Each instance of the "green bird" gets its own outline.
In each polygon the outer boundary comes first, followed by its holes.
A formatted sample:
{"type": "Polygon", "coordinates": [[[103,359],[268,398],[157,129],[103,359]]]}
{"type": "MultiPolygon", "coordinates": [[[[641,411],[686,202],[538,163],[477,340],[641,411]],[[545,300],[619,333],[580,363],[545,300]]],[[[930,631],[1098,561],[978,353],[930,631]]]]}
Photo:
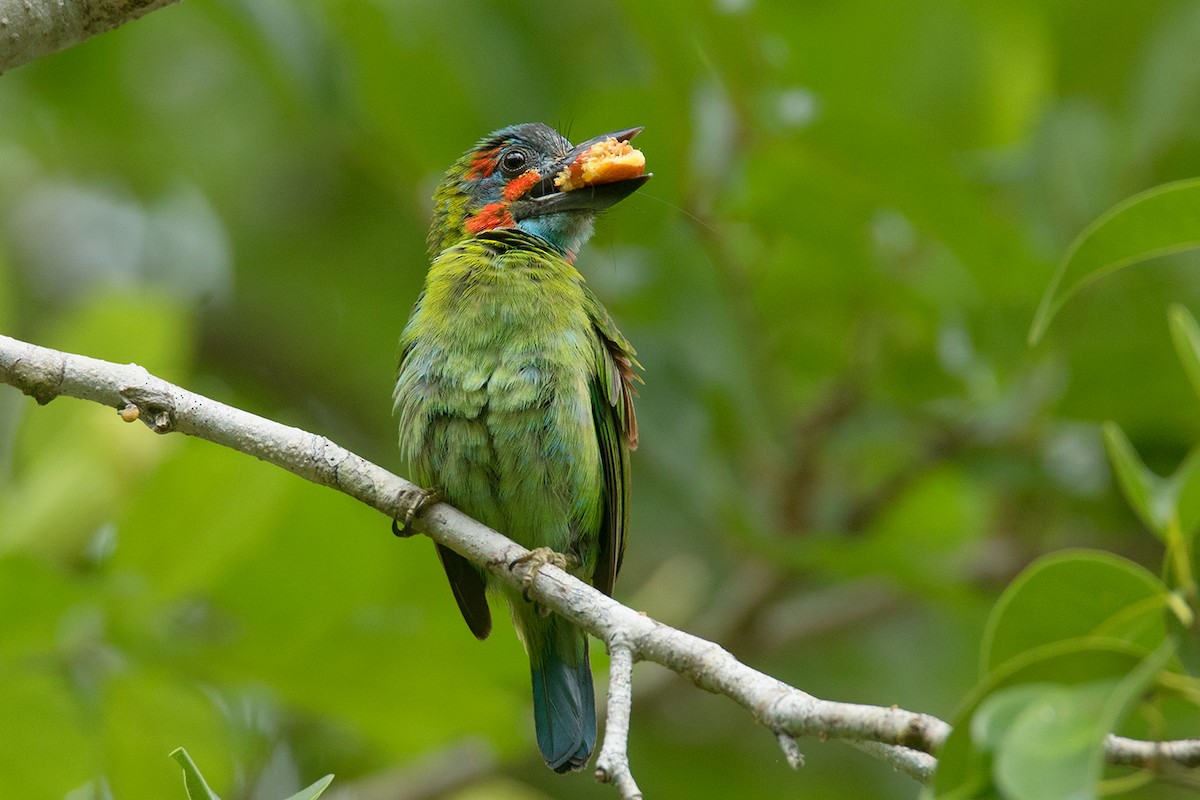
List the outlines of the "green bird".
{"type": "MultiPolygon", "coordinates": [[[[422,292],[401,337],[401,357],[394,395],[401,450],[415,480],[458,508],[530,549],[549,548],[578,576],[609,595],[622,562],[629,516],[630,454],[639,441],[634,411],[635,352],[572,263],[591,233],[596,215],[638,189],[651,175],[564,177],[604,144],[642,156],[627,144],[641,129],[616,131],[575,146],[549,126],[533,123],[507,127],[482,139],[450,168],[435,193],[435,211],[427,240],[432,260],[422,292]]],[[[548,766],[558,772],[578,770],[588,762],[596,740],[595,705],[586,634],[556,615],[549,614],[448,548],[436,547],[459,608],[472,633],[482,641],[492,630],[486,590],[502,593],[530,661],[537,743],[548,766]]]]}

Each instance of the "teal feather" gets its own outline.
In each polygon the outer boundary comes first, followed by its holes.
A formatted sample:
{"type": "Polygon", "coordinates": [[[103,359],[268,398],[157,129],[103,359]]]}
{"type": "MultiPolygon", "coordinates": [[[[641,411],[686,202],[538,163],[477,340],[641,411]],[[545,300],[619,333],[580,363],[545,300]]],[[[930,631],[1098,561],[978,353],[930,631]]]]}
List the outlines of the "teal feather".
{"type": "Polygon", "coordinates": [[[595,745],[596,723],[593,683],[588,656],[588,645],[586,636],[559,618],[550,618],[542,628],[536,650],[540,655],[536,658],[531,645],[531,673],[536,737],[541,752],[548,766],[559,773],[580,769],[586,764],[595,745]]]}

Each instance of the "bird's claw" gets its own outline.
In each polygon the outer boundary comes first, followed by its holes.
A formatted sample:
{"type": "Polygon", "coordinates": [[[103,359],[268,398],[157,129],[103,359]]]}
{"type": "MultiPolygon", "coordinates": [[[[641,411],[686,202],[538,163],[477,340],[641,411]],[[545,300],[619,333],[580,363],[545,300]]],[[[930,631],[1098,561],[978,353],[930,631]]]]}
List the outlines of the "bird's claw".
{"type": "MultiPolygon", "coordinates": [[[[537,547],[511,561],[508,566],[510,571],[522,564],[531,565],[522,579],[522,597],[528,602],[533,602],[530,593],[534,581],[541,568],[547,564],[551,564],[565,571],[569,572],[578,568],[581,564],[579,557],[573,553],[560,553],[548,547],[537,547]]],[[[540,608],[540,613],[549,613],[540,608]]]]}
{"type": "Polygon", "coordinates": [[[397,505],[405,509],[404,520],[392,519],[392,531],[395,536],[402,538],[411,537],[416,532],[411,529],[412,522],[423,513],[429,507],[443,501],[443,492],[437,487],[426,488],[415,487],[407,489],[402,489],[397,495],[397,505]]]}

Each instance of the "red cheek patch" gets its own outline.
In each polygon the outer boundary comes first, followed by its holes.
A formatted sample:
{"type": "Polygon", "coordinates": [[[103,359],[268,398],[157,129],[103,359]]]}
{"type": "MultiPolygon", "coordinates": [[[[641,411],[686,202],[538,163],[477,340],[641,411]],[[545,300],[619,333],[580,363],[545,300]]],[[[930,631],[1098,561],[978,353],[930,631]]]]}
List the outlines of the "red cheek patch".
{"type": "Polygon", "coordinates": [[[541,180],[541,175],[535,170],[531,169],[520,176],[510,181],[505,187],[503,191],[503,196],[505,200],[515,200],[521,197],[533,186],[541,180]]]}
{"type": "Polygon", "coordinates": [[[513,227],[515,223],[504,203],[493,203],[484,206],[481,210],[466,220],[464,227],[470,234],[475,235],[483,231],[503,227],[513,227]]]}
{"type": "Polygon", "coordinates": [[[473,158],[468,173],[468,177],[474,179],[489,177],[494,171],[498,164],[498,158],[499,148],[495,148],[480,153],[473,158]]]}

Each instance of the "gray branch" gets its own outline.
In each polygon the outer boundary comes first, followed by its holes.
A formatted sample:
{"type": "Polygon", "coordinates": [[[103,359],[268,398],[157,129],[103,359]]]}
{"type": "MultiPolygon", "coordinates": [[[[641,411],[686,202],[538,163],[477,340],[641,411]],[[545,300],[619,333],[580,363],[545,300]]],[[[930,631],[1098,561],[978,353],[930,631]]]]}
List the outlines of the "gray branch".
{"type": "Polygon", "coordinates": [[[628,734],[632,704],[632,681],[633,655],[630,649],[622,644],[613,644],[610,648],[610,675],[604,740],[596,762],[596,777],[598,781],[614,784],[623,800],[642,800],[643,796],[632,775],[628,760],[628,734]]]}
{"type": "Polygon", "coordinates": [[[0,73],[46,55],[60,51],[172,3],[177,0],[57,0],[51,3],[40,0],[0,0],[0,73]]]}
{"type": "MultiPolygon", "coordinates": [[[[416,521],[413,527],[519,589],[529,585],[531,597],[607,643],[614,656],[620,714],[628,714],[627,666],[640,659],[659,663],[706,690],[730,697],[777,737],[792,761],[799,762],[795,738],[844,739],[920,780],[928,780],[937,762],[933,757],[948,736],[951,726],[934,716],[899,709],[821,700],[741,663],[721,646],[661,623],[615,601],[551,564],[539,567],[518,559],[529,551],[446,504],[435,504],[416,521]]],[[[403,496],[417,487],[323,437],[251,414],[169,384],[136,365],[121,365],[44,348],[0,335],[0,381],[13,385],[43,404],[61,395],[94,401],[118,410],[125,421],[141,420],[157,433],[175,431],[202,438],[262,459],[315,483],[341,491],[393,518],[404,517],[403,496]]],[[[1112,763],[1152,767],[1168,761],[1186,766],[1200,765],[1200,739],[1155,743],[1109,737],[1107,754],[1112,763]]],[[[601,753],[601,766],[609,780],[618,779],[627,798],[638,796],[624,756],[624,731],[614,731],[601,753]]]]}

